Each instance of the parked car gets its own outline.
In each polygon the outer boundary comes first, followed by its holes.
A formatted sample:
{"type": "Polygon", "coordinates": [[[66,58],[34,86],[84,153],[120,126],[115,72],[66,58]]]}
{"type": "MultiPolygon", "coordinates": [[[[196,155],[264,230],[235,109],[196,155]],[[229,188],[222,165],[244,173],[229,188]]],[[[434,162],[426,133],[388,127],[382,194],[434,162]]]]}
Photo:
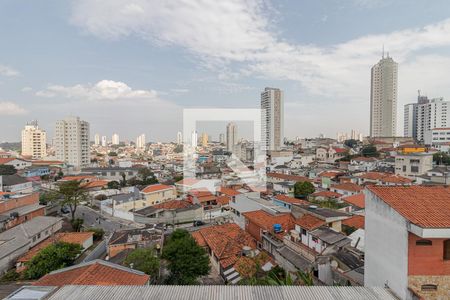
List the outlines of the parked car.
{"type": "Polygon", "coordinates": [[[66,206],[62,206],[61,208],[61,212],[64,214],[66,214],[70,213],[70,209],[66,206]]]}
{"type": "Polygon", "coordinates": [[[200,220],[196,220],[193,222],[193,226],[196,227],[200,226],[205,225],[205,222],[204,222],[200,220]]]}

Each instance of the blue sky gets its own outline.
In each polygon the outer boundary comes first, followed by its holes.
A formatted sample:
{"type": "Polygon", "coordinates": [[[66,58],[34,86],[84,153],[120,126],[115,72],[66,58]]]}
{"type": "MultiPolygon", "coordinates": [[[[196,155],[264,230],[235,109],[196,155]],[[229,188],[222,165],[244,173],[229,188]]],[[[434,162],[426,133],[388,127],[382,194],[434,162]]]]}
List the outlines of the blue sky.
{"type": "Polygon", "coordinates": [[[0,141],[19,141],[21,128],[27,121],[37,119],[52,137],[55,121],[70,114],[77,115],[91,123],[91,132],[109,136],[116,131],[124,139],[134,139],[138,134],[146,133],[149,141],[169,141],[175,139],[177,131],[182,130],[182,108],[258,108],[259,93],[266,86],[281,87],[285,92],[285,132],[288,137],[317,136],[320,132],[332,137],[339,131],[349,132],[352,128],[368,134],[370,67],[380,59],[382,45],[399,64],[398,132],[402,133],[403,105],[415,100],[418,88],[431,97],[450,97],[450,5],[449,1],[357,0],[296,1],[230,0],[226,1],[88,0],[67,1],[57,0],[28,1],[24,0],[0,0],[0,141]]]}

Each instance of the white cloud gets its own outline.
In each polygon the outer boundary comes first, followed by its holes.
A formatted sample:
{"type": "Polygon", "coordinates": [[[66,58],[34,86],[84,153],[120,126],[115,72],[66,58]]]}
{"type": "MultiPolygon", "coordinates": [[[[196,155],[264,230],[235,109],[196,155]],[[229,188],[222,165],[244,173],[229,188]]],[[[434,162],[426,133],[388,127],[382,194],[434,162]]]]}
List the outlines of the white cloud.
{"type": "Polygon", "coordinates": [[[2,65],[0,65],[0,75],[3,76],[11,77],[20,75],[19,71],[16,70],[8,66],[2,65]]]}
{"type": "MultiPolygon", "coordinates": [[[[266,2],[262,0],[232,0],[228,1],[188,0],[162,2],[155,0],[110,0],[106,2],[99,0],[79,0],[74,3],[72,22],[92,34],[105,39],[118,39],[128,36],[137,36],[163,45],[167,44],[184,47],[199,57],[209,67],[214,67],[220,72],[227,72],[233,77],[246,75],[258,76],[268,79],[281,80],[291,80],[299,82],[307,92],[317,95],[358,99],[367,98],[370,68],[380,57],[383,43],[399,62],[413,60],[417,50],[450,45],[450,19],[423,27],[392,32],[387,34],[369,35],[327,47],[287,43],[272,30],[273,23],[268,15],[266,2]],[[230,65],[234,62],[238,62],[237,67],[230,65]]],[[[367,6],[379,1],[362,0],[360,4],[367,6]]]]}
{"type": "Polygon", "coordinates": [[[15,103],[7,101],[0,101],[0,116],[13,116],[26,114],[27,112],[26,110],[15,103]]]}
{"type": "Polygon", "coordinates": [[[53,97],[60,96],[70,98],[93,100],[103,100],[138,99],[154,100],[158,99],[157,91],[151,90],[134,90],[126,84],[122,82],[109,80],[102,80],[94,84],[79,84],[72,86],[52,85],[43,90],[36,92],[36,96],[47,97],[53,97]]]}

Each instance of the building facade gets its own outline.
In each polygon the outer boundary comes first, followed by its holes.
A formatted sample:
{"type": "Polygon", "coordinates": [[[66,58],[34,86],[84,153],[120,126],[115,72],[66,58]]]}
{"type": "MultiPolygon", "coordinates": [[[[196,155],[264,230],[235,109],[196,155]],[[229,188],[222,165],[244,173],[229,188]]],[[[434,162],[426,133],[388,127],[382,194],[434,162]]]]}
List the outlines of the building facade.
{"type": "Polygon", "coordinates": [[[370,137],[389,137],[396,136],[397,116],[397,79],[398,65],[389,55],[385,58],[383,54],[382,59],[371,68],[371,88],[370,103],[371,107],[370,126],[370,137]]]}
{"type": "Polygon", "coordinates": [[[237,143],[238,136],[237,129],[237,125],[234,123],[232,122],[227,124],[226,137],[226,143],[227,151],[232,152],[233,152],[234,148],[234,147],[237,143]]]}
{"type": "Polygon", "coordinates": [[[263,150],[278,150],[282,147],[284,138],[284,94],[282,90],[275,88],[271,88],[267,87],[261,94],[261,126],[262,132],[261,141],[263,146],[263,150]]]}
{"type": "Polygon", "coordinates": [[[25,127],[22,131],[22,156],[30,156],[34,159],[38,159],[42,158],[46,156],[46,131],[42,130],[38,125],[37,121],[33,121],[25,126],[25,127]]]}
{"type": "Polygon", "coordinates": [[[423,175],[427,172],[432,169],[433,159],[433,155],[429,153],[409,153],[411,154],[397,155],[395,158],[395,175],[405,176],[406,177],[413,178],[417,176],[423,175]]]}
{"type": "Polygon", "coordinates": [[[67,117],[66,119],[57,121],[55,131],[54,145],[55,151],[56,159],[64,162],[77,168],[88,166],[90,162],[89,149],[89,135],[90,137],[89,123],[80,119],[79,117],[67,117]]]}
{"type": "Polygon", "coordinates": [[[112,144],[115,145],[119,145],[120,141],[119,136],[117,133],[114,133],[112,136],[112,144]]]}

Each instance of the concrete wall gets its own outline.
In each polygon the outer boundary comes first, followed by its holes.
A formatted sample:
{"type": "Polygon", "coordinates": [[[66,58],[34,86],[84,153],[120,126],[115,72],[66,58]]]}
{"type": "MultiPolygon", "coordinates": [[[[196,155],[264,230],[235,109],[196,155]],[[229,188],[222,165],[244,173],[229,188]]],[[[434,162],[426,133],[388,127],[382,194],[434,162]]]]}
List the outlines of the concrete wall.
{"type": "Polygon", "coordinates": [[[394,293],[402,299],[409,299],[408,292],[408,239],[407,222],[403,217],[372,193],[366,190],[365,241],[365,271],[364,286],[378,286],[382,287],[388,285],[394,293]]]}

